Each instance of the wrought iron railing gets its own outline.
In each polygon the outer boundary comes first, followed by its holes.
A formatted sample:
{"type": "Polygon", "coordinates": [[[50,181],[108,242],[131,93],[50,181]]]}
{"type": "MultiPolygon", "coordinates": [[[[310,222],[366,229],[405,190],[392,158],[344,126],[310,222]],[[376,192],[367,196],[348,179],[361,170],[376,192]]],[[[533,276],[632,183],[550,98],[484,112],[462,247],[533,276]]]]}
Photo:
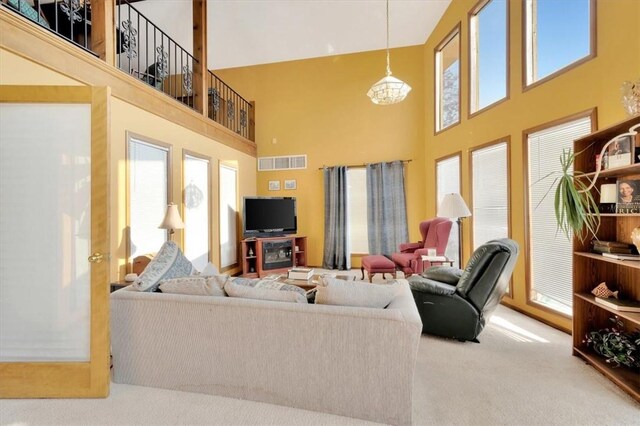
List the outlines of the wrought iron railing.
{"type": "Polygon", "coordinates": [[[118,0],[116,14],[116,41],[117,67],[192,108],[194,107],[192,82],[194,66],[198,62],[195,58],[167,34],[154,24],[126,0],[118,0]]]}
{"type": "Polygon", "coordinates": [[[209,118],[250,140],[255,140],[254,135],[254,116],[253,105],[246,100],[209,70],[208,75],[208,112],[209,118]]]}
{"type": "Polygon", "coordinates": [[[0,3],[5,7],[18,13],[42,27],[66,39],[76,45],[86,50],[91,52],[91,6],[89,0],[57,0],[48,2],[40,1],[31,2],[24,0],[7,0],[0,3]]]}

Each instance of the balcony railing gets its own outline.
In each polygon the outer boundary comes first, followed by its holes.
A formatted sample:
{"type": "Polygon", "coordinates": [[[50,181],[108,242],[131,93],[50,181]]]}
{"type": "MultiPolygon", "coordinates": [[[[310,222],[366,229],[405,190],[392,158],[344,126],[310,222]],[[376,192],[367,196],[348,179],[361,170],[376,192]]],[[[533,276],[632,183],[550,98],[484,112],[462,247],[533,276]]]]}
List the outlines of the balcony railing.
{"type": "MultiPolygon", "coordinates": [[[[132,5],[129,0],[115,0],[115,50],[115,65],[110,59],[103,58],[109,63],[195,110],[194,98],[200,94],[193,84],[194,70],[200,65],[197,59],[132,5]]],[[[0,0],[0,5],[25,17],[40,26],[64,38],[79,47],[97,56],[103,57],[104,47],[100,55],[93,51],[91,36],[92,28],[90,0],[0,0]]],[[[206,98],[208,117],[245,138],[255,141],[254,106],[211,72],[209,70],[204,77],[207,89],[206,98]]],[[[104,16],[100,16],[98,20],[109,20],[104,16]]]]}
{"type": "Polygon", "coordinates": [[[88,51],[91,51],[91,6],[89,0],[59,0],[46,2],[40,1],[31,2],[24,0],[3,0],[2,4],[12,10],[17,12],[31,21],[76,45],[88,51]]]}
{"type": "Polygon", "coordinates": [[[209,118],[221,124],[244,137],[254,141],[254,114],[253,105],[246,100],[209,70],[208,75],[208,112],[209,118]]]}
{"type": "Polygon", "coordinates": [[[165,93],[193,109],[193,88],[192,84],[194,66],[197,62],[194,57],[126,0],[119,0],[116,9],[116,38],[117,66],[122,70],[145,82],[156,89],[165,93]]]}

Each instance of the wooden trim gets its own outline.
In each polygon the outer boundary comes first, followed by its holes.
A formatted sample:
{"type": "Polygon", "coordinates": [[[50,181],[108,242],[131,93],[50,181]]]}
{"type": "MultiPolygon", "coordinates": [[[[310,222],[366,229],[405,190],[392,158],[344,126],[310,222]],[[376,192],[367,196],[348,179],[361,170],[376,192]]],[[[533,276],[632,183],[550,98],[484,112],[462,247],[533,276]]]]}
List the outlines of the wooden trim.
{"type": "MultiPolygon", "coordinates": [[[[472,213],[469,221],[470,225],[470,243],[471,252],[475,251],[474,244],[474,233],[475,219],[473,201],[474,201],[473,184],[473,153],[477,151],[501,144],[506,144],[506,152],[507,168],[506,172],[507,178],[507,214],[508,238],[512,238],[512,192],[511,183],[512,179],[511,156],[511,137],[508,135],[480,145],[472,147],[469,151],[469,181],[470,197],[469,208],[472,213]]],[[[513,296],[513,278],[511,278],[509,284],[509,295],[513,296]]]]}
{"type": "MultiPolygon", "coordinates": [[[[185,162],[186,156],[188,156],[202,160],[207,161],[208,165],[207,170],[207,178],[208,184],[207,188],[208,192],[208,221],[209,225],[208,248],[208,262],[212,262],[212,252],[214,240],[211,224],[213,223],[212,208],[213,197],[212,196],[212,158],[208,156],[200,154],[194,151],[189,150],[182,148],[182,190],[181,188],[182,195],[182,219],[186,218],[185,211],[186,204],[184,191],[186,186],[185,175],[185,162]]],[[[186,251],[186,245],[183,231],[182,246],[186,251]]]]}
{"type": "MultiPolygon", "coordinates": [[[[130,143],[133,138],[149,145],[154,145],[167,150],[167,204],[172,202],[172,192],[173,188],[172,183],[172,145],[167,143],[129,131],[125,131],[125,159],[126,165],[125,170],[125,183],[126,187],[125,194],[126,222],[125,226],[127,238],[126,251],[126,267],[128,272],[132,272],[131,245],[131,226],[130,209],[131,205],[130,198],[131,194],[130,187],[131,172],[130,167],[130,143]]],[[[169,236],[167,236],[166,241],[169,241],[169,236]]]]}
{"type": "Polygon", "coordinates": [[[571,319],[572,317],[547,307],[531,299],[531,242],[529,190],[530,183],[529,178],[529,173],[528,136],[533,133],[587,117],[591,117],[591,128],[593,132],[597,127],[597,108],[594,108],[574,114],[526,129],[522,131],[523,165],[523,181],[525,184],[522,192],[523,196],[524,218],[524,233],[525,241],[523,251],[525,262],[525,277],[526,305],[550,313],[559,317],[571,319]]]}
{"type": "Polygon", "coordinates": [[[55,72],[60,73],[88,86],[110,86],[114,97],[195,132],[255,158],[257,154],[256,144],[186,106],[143,82],[116,68],[112,67],[99,59],[20,17],[0,8],[0,46],[10,52],[28,60],[39,64],[55,72]]]}
{"type": "MultiPolygon", "coordinates": [[[[90,353],[88,362],[12,362],[0,363],[0,398],[33,398],[106,397],[109,393],[110,378],[109,373],[109,347],[110,343],[109,314],[109,261],[90,264],[90,353]]],[[[0,86],[0,103],[79,103],[91,105],[91,137],[90,144],[91,158],[91,253],[101,253],[107,258],[110,251],[109,238],[109,159],[108,153],[110,105],[109,87],[29,86],[0,86]]]]}
{"type": "Polygon", "coordinates": [[[104,61],[109,65],[116,66],[115,57],[116,59],[115,46],[115,4],[114,0],[104,0],[93,3],[91,10],[91,42],[92,44],[91,49],[98,55],[100,59],[104,61]]]}
{"type": "Polygon", "coordinates": [[[193,66],[193,89],[194,109],[208,118],[208,91],[207,78],[208,74],[207,59],[207,2],[203,0],[193,0],[192,5],[192,12],[193,31],[192,35],[193,41],[193,55],[196,62],[193,66]]]}
{"type": "MultiPolygon", "coordinates": [[[[220,211],[221,201],[221,193],[220,189],[222,182],[220,168],[225,167],[236,171],[236,212],[239,212],[239,197],[240,193],[239,188],[239,169],[237,164],[228,161],[220,160],[218,164],[218,206],[220,211]]],[[[238,251],[241,245],[237,245],[236,250],[236,263],[222,267],[222,251],[220,245],[219,256],[219,264],[222,272],[238,268],[240,265],[240,260],[241,256],[238,251]]],[[[236,215],[236,241],[241,241],[240,235],[242,234],[242,224],[238,223],[239,221],[238,215],[236,215]]],[[[221,229],[220,214],[218,214],[218,228],[220,235],[221,233],[221,229]]],[[[221,241],[221,235],[220,236],[219,241],[221,241]]]]}
{"type": "Polygon", "coordinates": [[[461,123],[462,114],[461,107],[462,101],[461,96],[462,89],[461,84],[462,78],[461,73],[462,69],[461,46],[462,42],[461,23],[459,21],[455,26],[434,49],[434,63],[435,67],[434,80],[434,86],[435,120],[434,135],[437,135],[461,123]],[[440,114],[440,93],[438,81],[440,80],[440,71],[444,71],[444,69],[438,71],[438,64],[437,55],[440,54],[443,48],[457,36],[459,37],[458,46],[459,75],[458,80],[459,84],[458,99],[458,121],[444,128],[440,129],[440,123],[441,119],[440,114]]]}
{"type": "Polygon", "coordinates": [[[468,26],[469,30],[468,39],[468,50],[467,54],[468,66],[468,73],[467,77],[468,89],[468,102],[467,119],[470,119],[481,113],[490,109],[510,99],[510,9],[510,1],[505,1],[505,20],[506,30],[505,32],[506,42],[505,63],[506,70],[505,77],[505,97],[499,99],[490,104],[472,112],[472,97],[477,95],[474,91],[472,85],[472,75],[475,74],[472,69],[476,62],[472,60],[472,48],[471,44],[472,34],[472,28],[471,21],[481,12],[483,8],[493,0],[479,0],[473,8],[468,12],[468,26]]]}
{"type": "Polygon", "coordinates": [[[527,33],[526,22],[526,5],[524,1],[522,3],[522,62],[523,66],[522,83],[522,93],[547,82],[597,57],[597,0],[589,0],[590,19],[589,40],[590,48],[589,53],[585,56],[555,71],[549,75],[543,78],[530,83],[527,82],[527,73],[529,56],[527,51],[526,40],[527,33]]]}

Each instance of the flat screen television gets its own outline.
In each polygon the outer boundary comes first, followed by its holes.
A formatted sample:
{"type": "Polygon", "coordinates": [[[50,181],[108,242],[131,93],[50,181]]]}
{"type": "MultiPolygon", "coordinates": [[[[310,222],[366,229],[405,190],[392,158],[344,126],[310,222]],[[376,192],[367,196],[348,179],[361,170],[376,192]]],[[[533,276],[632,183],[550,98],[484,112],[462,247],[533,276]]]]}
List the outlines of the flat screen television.
{"type": "Polygon", "coordinates": [[[259,237],[280,236],[288,234],[295,234],[297,230],[296,199],[293,197],[244,197],[243,202],[243,234],[245,238],[254,237],[259,237]]]}

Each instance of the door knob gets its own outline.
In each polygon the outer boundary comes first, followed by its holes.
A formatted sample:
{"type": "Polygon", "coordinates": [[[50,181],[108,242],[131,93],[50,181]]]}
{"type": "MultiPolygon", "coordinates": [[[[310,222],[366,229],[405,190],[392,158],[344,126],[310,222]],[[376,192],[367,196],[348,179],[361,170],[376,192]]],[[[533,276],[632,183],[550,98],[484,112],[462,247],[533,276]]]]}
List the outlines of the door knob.
{"type": "Polygon", "coordinates": [[[103,260],[104,256],[102,253],[96,252],[94,253],[88,257],[88,261],[92,263],[101,263],[103,260]]]}

